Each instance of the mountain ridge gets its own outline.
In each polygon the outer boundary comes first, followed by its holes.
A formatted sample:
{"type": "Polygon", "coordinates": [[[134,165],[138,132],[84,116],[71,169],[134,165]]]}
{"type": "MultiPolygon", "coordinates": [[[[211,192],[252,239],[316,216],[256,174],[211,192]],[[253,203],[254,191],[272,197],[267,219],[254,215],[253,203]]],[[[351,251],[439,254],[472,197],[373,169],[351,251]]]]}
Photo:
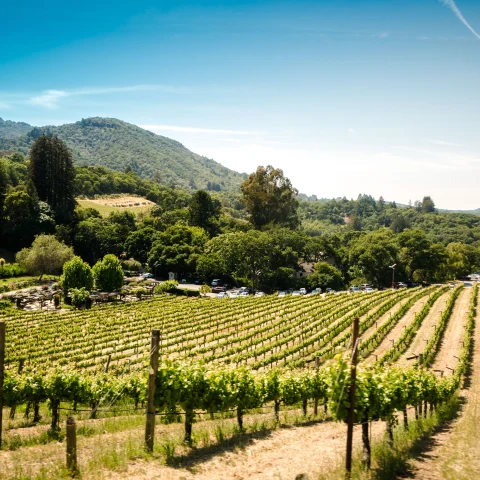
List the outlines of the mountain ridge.
{"type": "Polygon", "coordinates": [[[55,126],[34,127],[16,122],[2,121],[9,126],[0,130],[0,150],[21,152],[26,155],[36,138],[42,134],[54,134],[64,141],[71,150],[75,164],[79,166],[102,166],[121,171],[131,170],[144,178],[155,179],[164,184],[191,189],[204,189],[218,191],[239,191],[239,185],[246,178],[246,174],[242,174],[229,169],[213,160],[190,151],[180,142],[154,133],[132,124],[114,118],[100,117],[91,117],[74,123],[55,126]]]}

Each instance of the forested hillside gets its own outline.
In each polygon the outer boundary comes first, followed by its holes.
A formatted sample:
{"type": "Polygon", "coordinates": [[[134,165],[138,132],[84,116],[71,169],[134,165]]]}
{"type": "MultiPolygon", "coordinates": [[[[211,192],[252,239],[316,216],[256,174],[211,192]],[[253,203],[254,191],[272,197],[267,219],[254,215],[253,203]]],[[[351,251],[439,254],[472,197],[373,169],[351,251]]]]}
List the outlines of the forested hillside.
{"type": "Polygon", "coordinates": [[[0,117],[0,139],[11,139],[15,138],[20,137],[27,134],[28,132],[32,130],[32,126],[26,123],[22,122],[16,122],[8,120],[4,120],[0,117]]]}
{"type": "Polygon", "coordinates": [[[237,190],[241,182],[246,176],[230,170],[211,159],[195,154],[176,141],[153,133],[131,124],[116,119],[96,117],[82,120],[78,122],[59,126],[31,127],[26,124],[16,124],[12,122],[5,122],[5,128],[0,124],[0,150],[20,152],[26,155],[35,140],[43,133],[54,134],[66,143],[72,152],[74,163],[78,166],[101,166],[120,171],[132,171],[144,178],[154,179],[163,184],[192,189],[205,189],[215,191],[228,191],[237,190]]]}

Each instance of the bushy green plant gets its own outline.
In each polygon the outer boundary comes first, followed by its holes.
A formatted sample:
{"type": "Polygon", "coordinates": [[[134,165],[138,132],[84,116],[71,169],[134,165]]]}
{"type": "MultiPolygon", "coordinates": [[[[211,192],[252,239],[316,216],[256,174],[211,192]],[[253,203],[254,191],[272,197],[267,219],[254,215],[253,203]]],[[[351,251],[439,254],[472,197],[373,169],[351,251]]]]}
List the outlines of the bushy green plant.
{"type": "Polygon", "coordinates": [[[161,294],[172,293],[176,290],[178,285],[178,281],[174,280],[169,280],[164,282],[163,282],[155,287],[154,292],[154,293],[161,294]]]}
{"type": "Polygon", "coordinates": [[[78,256],[75,256],[72,260],[68,261],[63,267],[63,274],[61,277],[61,282],[63,289],[67,291],[74,288],[77,289],[84,288],[90,291],[93,287],[93,275],[91,267],[78,256]]]}
{"type": "Polygon", "coordinates": [[[212,292],[212,290],[208,285],[204,284],[199,289],[199,291],[200,295],[205,296],[207,294],[212,292]]]}
{"type": "Polygon", "coordinates": [[[127,260],[122,261],[122,266],[125,271],[133,271],[138,272],[142,268],[142,264],[138,261],[133,258],[130,258],[127,260]]]}
{"type": "Polygon", "coordinates": [[[83,288],[77,289],[78,288],[71,289],[71,294],[72,302],[71,302],[73,306],[77,307],[77,308],[83,304],[86,304],[89,299],[90,293],[86,288],[82,287],[83,288]]]}
{"type": "Polygon", "coordinates": [[[105,292],[110,292],[120,290],[123,285],[123,272],[121,264],[118,258],[112,254],[108,254],[100,261],[95,264],[93,268],[93,275],[96,288],[105,292]]]}
{"type": "MultiPolygon", "coordinates": [[[[0,278],[8,278],[21,276],[26,274],[26,269],[17,264],[9,264],[4,261],[3,266],[0,262],[0,278]]],[[[5,259],[0,259],[0,260],[4,260],[5,259]]]]}
{"type": "Polygon", "coordinates": [[[141,299],[143,295],[147,295],[148,292],[147,291],[145,288],[138,288],[133,291],[138,299],[141,299]]]}

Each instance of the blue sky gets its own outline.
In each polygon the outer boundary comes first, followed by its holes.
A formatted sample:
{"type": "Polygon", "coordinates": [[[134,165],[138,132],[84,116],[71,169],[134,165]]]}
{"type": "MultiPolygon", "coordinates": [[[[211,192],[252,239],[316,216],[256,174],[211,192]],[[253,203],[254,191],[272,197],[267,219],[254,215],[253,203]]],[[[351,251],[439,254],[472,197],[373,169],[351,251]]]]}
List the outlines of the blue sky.
{"type": "Polygon", "coordinates": [[[85,2],[23,2],[2,7],[2,45],[0,49],[0,117],[40,125],[72,122],[91,116],[116,117],[181,141],[191,150],[210,157],[235,170],[251,172],[259,165],[271,164],[282,169],[300,191],[322,197],[356,197],[360,192],[406,203],[430,194],[441,208],[480,208],[477,186],[480,170],[480,2],[473,0],[319,0],[312,2],[223,1],[85,2]]]}

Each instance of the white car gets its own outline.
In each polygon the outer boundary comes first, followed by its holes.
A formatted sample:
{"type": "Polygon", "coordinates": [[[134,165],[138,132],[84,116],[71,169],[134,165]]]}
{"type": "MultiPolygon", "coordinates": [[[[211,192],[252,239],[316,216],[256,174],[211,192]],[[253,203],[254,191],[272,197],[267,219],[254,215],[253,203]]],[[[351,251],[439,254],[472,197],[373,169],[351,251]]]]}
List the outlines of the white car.
{"type": "Polygon", "coordinates": [[[370,293],[374,291],[373,289],[374,288],[368,287],[362,291],[365,293],[370,293]]]}
{"type": "Polygon", "coordinates": [[[265,293],[260,291],[259,293],[258,291],[255,295],[256,298],[262,297],[266,294],[265,293]]]}
{"type": "Polygon", "coordinates": [[[216,294],[216,298],[224,299],[229,297],[228,296],[227,293],[223,292],[219,292],[221,293],[216,294]]]}
{"type": "Polygon", "coordinates": [[[228,296],[231,298],[237,298],[239,296],[238,292],[234,291],[230,291],[232,292],[228,292],[228,296]]]}
{"type": "Polygon", "coordinates": [[[286,291],[281,291],[279,292],[278,293],[278,297],[281,298],[286,297],[287,293],[286,291]]]}
{"type": "Polygon", "coordinates": [[[292,292],[292,296],[301,296],[302,294],[300,290],[297,290],[292,292]]]}
{"type": "Polygon", "coordinates": [[[241,297],[248,297],[249,295],[248,291],[243,291],[239,293],[238,296],[241,297]]]}
{"type": "Polygon", "coordinates": [[[307,292],[306,288],[300,288],[299,290],[302,295],[306,295],[307,293],[307,292]]]}

